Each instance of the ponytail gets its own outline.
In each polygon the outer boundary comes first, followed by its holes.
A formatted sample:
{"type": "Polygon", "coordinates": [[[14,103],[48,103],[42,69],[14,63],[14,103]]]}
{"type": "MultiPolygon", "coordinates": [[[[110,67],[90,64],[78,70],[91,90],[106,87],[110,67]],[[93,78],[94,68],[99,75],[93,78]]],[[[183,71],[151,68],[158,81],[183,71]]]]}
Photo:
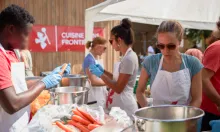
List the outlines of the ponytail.
{"type": "Polygon", "coordinates": [[[97,37],[92,40],[94,41],[88,41],[86,44],[86,48],[89,49],[95,47],[97,45],[103,45],[107,43],[107,40],[101,37],[97,37]]]}
{"type": "Polygon", "coordinates": [[[92,41],[87,41],[86,46],[87,50],[88,49],[92,47],[92,41]]]}
{"type": "Polygon", "coordinates": [[[126,45],[132,45],[134,42],[134,32],[132,28],[132,23],[128,18],[124,18],[121,22],[121,24],[112,28],[111,33],[113,35],[116,37],[116,42],[117,40],[117,38],[119,38],[123,39],[126,45]]]}

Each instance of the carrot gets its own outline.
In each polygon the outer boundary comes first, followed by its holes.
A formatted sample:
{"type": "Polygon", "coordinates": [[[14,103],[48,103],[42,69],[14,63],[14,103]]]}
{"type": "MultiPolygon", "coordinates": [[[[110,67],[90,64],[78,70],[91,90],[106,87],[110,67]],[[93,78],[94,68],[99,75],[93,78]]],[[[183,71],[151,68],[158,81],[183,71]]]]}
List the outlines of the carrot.
{"type": "Polygon", "coordinates": [[[72,129],[71,129],[60,122],[58,121],[55,122],[58,127],[66,132],[72,132],[72,129]]]}
{"type": "Polygon", "coordinates": [[[87,120],[86,120],[81,117],[77,115],[73,115],[72,118],[72,120],[79,122],[87,126],[87,125],[91,124],[91,122],[87,120]]]}
{"type": "Polygon", "coordinates": [[[97,121],[93,124],[102,126],[103,124],[101,122],[97,121]]]}
{"type": "Polygon", "coordinates": [[[79,116],[86,120],[89,120],[84,116],[78,111],[74,109],[72,111],[74,114],[79,116]]]}
{"type": "Polygon", "coordinates": [[[87,129],[88,128],[83,125],[74,121],[68,121],[68,124],[72,125],[76,127],[83,132],[91,132],[87,129]]]}
{"type": "Polygon", "coordinates": [[[88,127],[89,130],[91,131],[96,128],[101,126],[99,125],[93,124],[89,124],[88,127]]]}
{"type": "Polygon", "coordinates": [[[76,108],[78,111],[90,121],[93,123],[94,123],[98,122],[88,113],[84,111],[77,108],[76,108]]]}

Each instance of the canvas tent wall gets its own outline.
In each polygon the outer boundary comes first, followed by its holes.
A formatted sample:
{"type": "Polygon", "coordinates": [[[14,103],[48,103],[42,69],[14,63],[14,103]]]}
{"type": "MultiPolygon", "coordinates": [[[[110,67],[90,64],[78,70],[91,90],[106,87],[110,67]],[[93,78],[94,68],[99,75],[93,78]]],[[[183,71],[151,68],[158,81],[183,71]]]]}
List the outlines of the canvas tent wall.
{"type": "Polygon", "coordinates": [[[86,40],[92,40],[92,31],[94,26],[94,22],[106,21],[115,20],[120,20],[124,18],[130,18],[134,22],[147,24],[158,25],[164,20],[173,19],[178,20],[182,24],[184,28],[202,29],[213,30],[215,27],[216,22],[220,15],[220,10],[219,6],[220,4],[220,0],[163,0],[106,0],[106,1],[90,8],[86,9],[85,18],[86,40]]]}

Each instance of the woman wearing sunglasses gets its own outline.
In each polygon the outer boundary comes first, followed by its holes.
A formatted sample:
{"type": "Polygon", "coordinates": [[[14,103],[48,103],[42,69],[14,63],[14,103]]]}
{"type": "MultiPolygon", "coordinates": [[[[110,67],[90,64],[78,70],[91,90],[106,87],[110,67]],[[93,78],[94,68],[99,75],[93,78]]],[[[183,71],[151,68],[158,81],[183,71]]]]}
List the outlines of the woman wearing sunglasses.
{"type": "MultiPolygon", "coordinates": [[[[91,73],[89,70],[89,65],[96,64],[98,64],[104,67],[103,65],[103,61],[98,59],[98,57],[102,55],[105,51],[106,49],[106,45],[107,41],[103,38],[99,37],[95,37],[93,41],[88,41],[86,44],[86,48],[90,50],[89,54],[85,57],[83,64],[83,68],[84,72],[88,77],[91,83],[92,87],[89,91],[88,98],[88,103],[95,102],[97,101],[97,104],[100,106],[105,107],[105,104],[108,92],[106,88],[105,84],[102,79],[99,78],[92,74],[91,73]]],[[[86,85],[87,86],[89,86],[90,85],[88,81],[86,85]]]]}
{"type": "Polygon", "coordinates": [[[163,105],[167,104],[180,105],[188,105],[197,107],[201,107],[200,106],[202,99],[202,84],[201,71],[203,66],[197,58],[184,54],[180,53],[179,50],[180,43],[183,38],[184,31],[181,25],[177,21],[173,21],[163,21],[158,28],[156,36],[157,38],[157,47],[161,50],[161,54],[153,55],[145,58],[144,62],[142,63],[143,67],[141,71],[141,74],[137,91],[136,95],[139,103],[141,107],[147,106],[147,104],[144,92],[145,92],[147,80],[150,79],[151,87],[151,95],[153,99],[153,105],[163,105]]]}
{"type": "Polygon", "coordinates": [[[109,92],[106,104],[107,108],[109,109],[113,107],[119,107],[124,110],[125,110],[128,115],[128,116],[132,117],[132,114],[138,109],[137,104],[134,97],[133,96],[133,88],[135,84],[136,78],[136,73],[137,75],[139,65],[138,64],[138,58],[135,52],[131,48],[134,41],[134,36],[133,31],[131,27],[131,22],[127,19],[123,19],[121,24],[117,26],[114,27],[111,31],[110,42],[115,51],[116,51],[120,52],[123,56],[123,57],[120,62],[119,62],[114,65],[114,69],[113,74],[110,73],[105,70],[99,65],[90,65],[90,71],[97,76],[100,77],[111,90],[109,92]]]}

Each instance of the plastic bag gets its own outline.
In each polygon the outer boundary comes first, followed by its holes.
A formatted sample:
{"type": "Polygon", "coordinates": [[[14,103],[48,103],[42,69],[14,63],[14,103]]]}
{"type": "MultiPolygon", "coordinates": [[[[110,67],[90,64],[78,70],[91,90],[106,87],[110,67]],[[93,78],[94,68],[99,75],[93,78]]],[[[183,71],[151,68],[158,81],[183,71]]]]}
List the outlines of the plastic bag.
{"type": "Polygon", "coordinates": [[[100,122],[104,124],[106,123],[105,120],[105,115],[103,107],[99,106],[93,106],[93,107],[86,105],[82,105],[81,108],[83,109],[91,115],[93,115],[91,116],[100,122]]]}
{"type": "Polygon", "coordinates": [[[110,112],[109,115],[113,117],[117,122],[119,124],[122,126],[124,127],[122,128],[126,128],[132,125],[133,123],[133,122],[129,116],[128,116],[126,112],[118,107],[112,107],[110,112]]]}
{"type": "Polygon", "coordinates": [[[51,124],[55,121],[58,120],[63,117],[71,118],[72,110],[72,109],[78,107],[75,105],[59,105],[61,106],[53,105],[47,105],[38,110],[37,112],[28,125],[28,126],[25,127],[22,132],[59,132],[63,131],[56,127],[58,126],[51,124]]]}
{"type": "Polygon", "coordinates": [[[124,128],[114,120],[111,120],[111,121],[102,126],[95,129],[90,132],[121,132],[124,128]]]}
{"type": "MultiPolygon", "coordinates": [[[[62,130],[55,125],[52,124],[57,120],[59,120],[64,117],[71,119],[72,113],[73,115],[72,110],[77,108],[79,106],[75,105],[70,105],[66,104],[68,105],[58,105],[60,106],[54,105],[47,105],[43,107],[39,110],[37,112],[28,125],[24,128],[22,132],[63,132],[62,130]]],[[[82,105],[80,108],[91,114],[93,118],[104,124],[104,125],[93,130],[93,132],[102,132],[102,130],[108,129],[109,131],[114,129],[115,130],[110,132],[116,132],[120,131],[126,127],[129,126],[132,121],[131,120],[127,115],[126,112],[117,107],[113,107],[110,113],[112,115],[110,116],[106,115],[104,112],[103,108],[100,106],[95,106],[93,107],[85,105],[82,105]]],[[[73,132],[80,132],[78,129],[73,126],[69,126],[75,131],[73,132]]]]}

